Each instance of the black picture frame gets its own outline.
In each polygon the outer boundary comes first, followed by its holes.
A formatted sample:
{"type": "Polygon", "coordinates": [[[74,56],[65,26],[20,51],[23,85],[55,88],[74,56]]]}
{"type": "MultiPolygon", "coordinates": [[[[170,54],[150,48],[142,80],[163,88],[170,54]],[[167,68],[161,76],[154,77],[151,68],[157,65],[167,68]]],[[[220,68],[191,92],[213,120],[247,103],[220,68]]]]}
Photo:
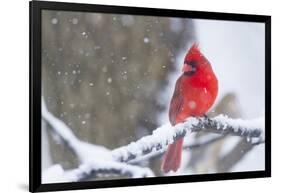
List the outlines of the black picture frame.
{"type": "Polygon", "coordinates": [[[29,2],[30,19],[30,77],[29,81],[30,87],[30,96],[29,100],[30,113],[29,118],[30,128],[29,155],[30,153],[29,176],[29,192],[50,191],[70,190],[83,189],[134,186],[158,184],[179,183],[206,181],[254,178],[271,177],[271,17],[264,15],[252,15],[244,14],[222,13],[195,11],[175,10],[165,9],[145,8],[135,7],[113,6],[87,4],[37,1],[29,2]],[[206,174],[198,175],[160,177],[133,179],[126,179],[99,181],[91,182],[92,181],[68,183],[41,184],[41,130],[37,128],[41,128],[41,29],[41,16],[42,10],[60,10],[86,12],[113,13],[137,15],[162,16],[173,17],[221,20],[252,22],[259,22],[265,24],[265,102],[265,115],[266,131],[265,136],[267,141],[265,145],[265,171],[251,171],[227,173],[206,174]]]}

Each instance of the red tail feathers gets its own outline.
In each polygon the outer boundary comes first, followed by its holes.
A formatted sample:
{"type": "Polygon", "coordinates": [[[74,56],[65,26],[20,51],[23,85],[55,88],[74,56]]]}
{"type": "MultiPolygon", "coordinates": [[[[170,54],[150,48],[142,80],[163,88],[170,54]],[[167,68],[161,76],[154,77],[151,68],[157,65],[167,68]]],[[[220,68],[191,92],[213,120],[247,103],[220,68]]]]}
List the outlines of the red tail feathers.
{"type": "Polygon", "coordinates": [[[175,143],[168,146],[168,150],[166,152],[163,160],[161,165],[162,171],[166,173],[172,170],[175,172],[177,171],[180,166],[181,160],[182,151],[183,139],[179,139],[179,140],[175,142],[175,143]]]}

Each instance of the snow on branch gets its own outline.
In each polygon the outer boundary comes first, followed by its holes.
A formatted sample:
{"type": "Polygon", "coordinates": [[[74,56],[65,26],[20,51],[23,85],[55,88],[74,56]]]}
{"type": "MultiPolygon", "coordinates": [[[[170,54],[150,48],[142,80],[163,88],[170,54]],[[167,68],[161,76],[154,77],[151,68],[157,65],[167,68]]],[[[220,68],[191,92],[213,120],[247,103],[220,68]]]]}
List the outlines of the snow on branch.
{"type": "Polygon", "coordinates": [[[129,165],[125,163],[116,162],[108,161],[95,161],[93,160],[86,163],[80,165],[78,168],[69,170],[64,170],[61,165],[57,164],[52,166],[43,172],[42,177],[42,181],[43,183],[73,182],[83,181],[98,177],[115,176],[113,175],[121,176],[125,176],[135,178],[154,177],[153,172],[148,168],[144,168],[137,166],[129,165]]]}
{"type": "MultiPolygon", "coordinates": [[[[183,145],[183,149],[188,150],[190,150],[198,148],[205,147],[222,139],[225,138],[225,135],[206,135],[208,136],[204,136],[197,139],[196,142],[191,143],[186,140],[185,140],[183,145]]],[[[165,152],[167,148],[166,146],[164,149],[164,151],[154,151],[147,154],[143,156],[131,160],[127,162],[131,164],[136,164],[146,160],[154,159],[159,157],[163,155],[165,152]]]]}
{"type": "Polygon", "coordinates": [[[42,97],[41,107],[42,119],[51,126],[52,131],[58,136],[63,143],[67,146],[75,153],[76,151],[76,147],[79,142],[78,138],[74,135],[70,128],[62,121],[57,118],[48,111],[44,100],[42,97]]]}
{"type": "Polygon", "coordinates": [[[108,149],[104,147],[92,144],[82,141],[77,138],[69,127],[62,121],[57,118],[47,110],[44,99],[42,99],[42,109],[41,107],[42,114],[42,118],[50,127],[51,131],[55,133],[66,146],[77,156],[81,163],[84,163],[89,161],[96,157],[100,159],[107,160],[112,160],[111,151],[108,149]]]}
{"type": "MultiPolygon", "coordinates": [[[[166,124],[153,131],[152,135],[146,136],[125,146],[112,150],[112,151],[104,147],[85,142],[77,138],[69,127],[62,121],[57,118],[48,111],[43,98],[42,99],[42,118],[46,123],[50,125],[50,129],[57,135],[66,146],[70,148],[79,159],[81,163],[79,167],[65,172],[60,166],[54,171],[59,171],[63,179],[69,181],[79,181],[103,175],[123,175],[133,177],[143,177],[154,176],[153,172],[148,168],[129,164],[133,163],[133,164],[143,160],[147,160],[153,157],[161,156],[166,150],[168,145],[183,137],[189,132],[206,132],[220,134],[217,136],[200,140],[193,144],[185,144],[184,149],[190,149],[205,146],[219,140],[227,135],[239,136],[246,139],[253,145],[257,145],[265,142],[264,133],[264,118],[250,120],[232,119],[222,115],[213,118],[203,117],[193,117],[189,118],[183,123],[178,124],[172,127],[170,124],[166,124]]],[[[46,179],[48,179],[46,174],[46,179]]]]}
{"type": "Polygon", "coordinates": [[[129,145],[118,148],[112,151],[113,158],[118,161],[124,162],[128,162],[135,159],[151,153],[158,152],[156,151],[164,152],[169,144],[173,143],[177,140],[185,136],[189,132],[197,132],[201,131],[205,132],[216,133],[224,135],[231,135],[243,137],[248,139],[254,144],[258,142],[264,141],[264,118],[250,120],[234,119],[229,118],[226,116],[220,115],[214,118],[202,117],[197,118],[193,117],[189,118],[183,123],[178,124],[173,127],[169,124],[164,125],[154,130],[152,135],[146,136],[135,142],[130,143],[129,145]]]}
{"type": "Polygon", "coordinates": [[[126,163],[124,163],[109,161],[98,162],[93,160],[93,161],[80,165],[77,169],[71,170],[67,172],[66,173],[67,178],[71,181],[81,181],[89,179],[89,178],[102,177],[109,175],[125,176],[134,178],[153,177],[154,175],[152,171],[149,168],[130,165],[126,163]]]}
{"type": "Polygon", "coordinates": [[[57,118],[48,111],[45,102],[42,97],[42,119],[51,127],[49,127],[60,139],[67,147],[71,149],[73,153],[77,156],[81,163],[79,167],[68,171],[64,171],[60,165],[55,165],[48,170],[43,172],[42,178],[46,183],[50,182],[54,178],[65,182],[68,181],[79,181],[95,177],[101,175],[122,175],[132,177],[134,178],[139,177],[147,177],[154,176],[153,172],[149,168],[130,165],[126,163],[121,163],[113,159],[112,155],[110,150],[104,147],[88,143],[78,139],[74,134],[70,128],[62,121],[57,118]]]}

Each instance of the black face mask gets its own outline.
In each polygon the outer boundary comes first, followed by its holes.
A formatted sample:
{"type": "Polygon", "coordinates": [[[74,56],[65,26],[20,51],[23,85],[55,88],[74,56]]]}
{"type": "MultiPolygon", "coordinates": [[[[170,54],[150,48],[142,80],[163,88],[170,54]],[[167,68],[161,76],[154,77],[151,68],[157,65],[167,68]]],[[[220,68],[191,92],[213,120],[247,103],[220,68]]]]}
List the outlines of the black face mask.
{"type": "Polygon", "coordinates": [[[185,76],[190,76],[194,75],[196,71],[196,68],[197,62],[193,60],[191,61],[185,61],[184,65],[188,65],[191,66],[191,71],[185,72],[184,73],[185,76]]]}

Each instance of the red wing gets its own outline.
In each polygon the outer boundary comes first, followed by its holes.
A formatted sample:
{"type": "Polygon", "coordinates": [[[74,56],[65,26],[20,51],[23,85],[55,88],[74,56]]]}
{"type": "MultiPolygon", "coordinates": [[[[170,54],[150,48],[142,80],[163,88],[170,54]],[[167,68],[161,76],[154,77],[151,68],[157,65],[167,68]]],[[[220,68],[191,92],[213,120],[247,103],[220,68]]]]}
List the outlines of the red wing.
{"type": "Polygon", "coordinates": [[[169,119],[171,124],[174,125],[176,124],[176,120],[177,116],[181,110],[183,103],[183,98],[181,90],[181,84],[180,77],[177,81],[175,89],[173,96],[171,100],[169,112],[169,119]]]}

